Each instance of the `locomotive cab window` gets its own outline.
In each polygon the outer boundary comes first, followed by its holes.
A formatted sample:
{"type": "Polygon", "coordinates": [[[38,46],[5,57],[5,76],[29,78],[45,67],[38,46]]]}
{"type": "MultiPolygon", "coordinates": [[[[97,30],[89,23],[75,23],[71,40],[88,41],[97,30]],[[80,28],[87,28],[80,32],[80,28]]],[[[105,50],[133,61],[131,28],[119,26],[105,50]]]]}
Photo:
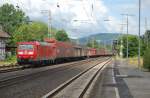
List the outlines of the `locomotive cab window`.
{"type": "Polygon", "coordinates": [[[17,49],[22,50],[33,50],[34,46],[33,48],[33,45],[19,45],[19,48],[17,49]]]}

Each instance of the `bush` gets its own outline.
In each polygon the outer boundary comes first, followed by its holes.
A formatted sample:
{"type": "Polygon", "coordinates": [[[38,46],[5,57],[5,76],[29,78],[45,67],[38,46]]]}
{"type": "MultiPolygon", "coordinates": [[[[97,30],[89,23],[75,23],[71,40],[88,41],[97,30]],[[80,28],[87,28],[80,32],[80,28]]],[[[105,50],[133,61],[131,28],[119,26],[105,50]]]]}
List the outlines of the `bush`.
{"type": "Polygon", "coordinates": [[[149,70],[150,72],[150,48],[147,48],[145,52],[144,51],[143,62],[143,67],[149,70]]]}
{"type": "Polygon", "coordinates": [[[5,61],[11,63],[16,63],[17,60],[16,55],[12,55],[12,56],[7,57],[5,61]]]}

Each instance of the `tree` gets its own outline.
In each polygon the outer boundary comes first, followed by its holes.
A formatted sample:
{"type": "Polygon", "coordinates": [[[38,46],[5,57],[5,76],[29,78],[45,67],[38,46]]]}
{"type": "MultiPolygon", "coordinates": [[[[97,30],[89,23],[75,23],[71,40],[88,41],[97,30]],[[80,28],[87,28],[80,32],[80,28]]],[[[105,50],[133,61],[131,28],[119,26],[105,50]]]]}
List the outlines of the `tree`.
{"type": "Polygon", "coordinates": [[[143,67],[149,70],[150,72],[150,59],[149,61],[150,55],[150,48],[146,48],[146,51],[144,52],[143,61],[143,67]]]}
{"type": "Polygon", "coordinates": [[[0,8],[0,25],[2,25],[3,29],[3,31],[7,32],[11,35],[13,35],[13,33],[16,29],[18,27],[23,23],[26,23],[29,19],[26,15],[25,17],[25,13],[21,10],[22,9],[16,8],[11,4],[5,3],[7,4],[2,5],[0,8]]]}
{"type": "Polygon", "coordinates": [[[150,30],[147,30],[144,35],[144,42],[147,47],[150,47],[150,30]]]}
{"type": "Polygon", "coordinates": [[[70,41],[70,40],[66,32],[67,31],[62,30],[58,30],[60,31],[56,32],[55,36],[56,40],[61,41],[70,41]]]}
{"type": "Polygon", "coordinates": [[[90,40],[87,44],[88,47],[95,48],[99,48],[99,45],[97,41],[95,40],[90,40]]]}
{"type": "Polygon", "coordinates": [[[33,22],[29,24],[22,24],[15,32],[13,36],[13,41],[14,43],[24,41],[33,41],[34,40],[39,41],[43,41],[44,38],[47,37],[48,33],[48,28],[46,24],[41,22],[33,22]]]}
{"type": "MultiPolygon", "coordinates": [[[[138,36],[132,35],[128,35],[128,47],[129,45],[128,50],[128,56],[131,57],[139,55],[138,54],[138,43],[139,45],[138,41],[138,39],[139,41],[138,36]]],[[[119,44],[118,42],[120,48],[121,42],[121,38],[123,41],[123,57],[126,57],[127,55],[126,51],[127,53],[127,35],[123,35],[120,39],[119,37],[119,44]]],[[[144,54],[143,49],[144,49],[143,44],[141,44],[141,55],[143,55],[144,54]]],[[[142,41],[140,38],[141,42],[142,43],[142,41]]]]}
{"type": "Polygon", "coordinates": [[[147,30],[144,35],[143,38],[142,43],[143,41],[143,45],[145,45],[145,49],[143,59],[143,67],[149,70],[150,72],[150,59],[149,61],[150,55],[150,30],[147,30]]]}

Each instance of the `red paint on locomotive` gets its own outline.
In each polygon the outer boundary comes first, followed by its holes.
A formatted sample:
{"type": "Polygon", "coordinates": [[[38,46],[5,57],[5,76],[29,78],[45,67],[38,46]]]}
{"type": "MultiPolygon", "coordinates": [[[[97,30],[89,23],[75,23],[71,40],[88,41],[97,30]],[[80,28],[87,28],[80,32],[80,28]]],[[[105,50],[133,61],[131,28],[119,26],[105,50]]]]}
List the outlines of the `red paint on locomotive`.
{"type": "Polygon", "coordinates": [[[35,41],[36,42],[19,42],[18,45],[17,52],[17,56],[18,62],[37,62],[43,60],[47,60],[51,58],[52,58],[53,54],[52,48],[50,44],[50,43],[43,42],[39,42],[35,41]]]}

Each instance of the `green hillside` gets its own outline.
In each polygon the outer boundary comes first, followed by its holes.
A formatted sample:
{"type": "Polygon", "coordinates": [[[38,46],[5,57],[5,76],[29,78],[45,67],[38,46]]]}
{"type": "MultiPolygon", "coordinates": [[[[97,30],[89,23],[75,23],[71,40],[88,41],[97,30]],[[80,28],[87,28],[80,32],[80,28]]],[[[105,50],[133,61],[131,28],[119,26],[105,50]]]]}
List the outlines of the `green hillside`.
{"type": "Polygon", "coordinates": [[[85,37],[83,37],[78,39],[80,43],[81,44],[85,44],[89,41],[88,40],[94,39],[101,43],[110,44],[111,44],[112,40],[118,39],[117,38],[121,35],[118,33],[100,33],[98,34],[92,35],[85,37]]]}

